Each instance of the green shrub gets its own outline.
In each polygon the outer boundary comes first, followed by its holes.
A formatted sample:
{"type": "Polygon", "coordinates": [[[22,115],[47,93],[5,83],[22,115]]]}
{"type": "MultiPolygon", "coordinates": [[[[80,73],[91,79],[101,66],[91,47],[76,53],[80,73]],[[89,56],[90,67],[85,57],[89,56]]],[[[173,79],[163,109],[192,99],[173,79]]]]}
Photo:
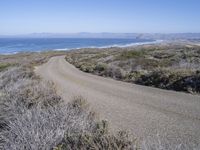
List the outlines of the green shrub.
{"type": "Polygon", "coordinates": [[[146,53],[142,50],[140,51],[125,51],[121,52],[119,56],[117,58],[121,60],[122,58],[122,60],[127,59],[136,58],[140,57],[144,57],[144,56],[146,53]]]}
{"type": "Polygon", "coordinates": [[[178,91],[183,91],[191,93],[200,93],[200,75],[197,70],[197,72],[192,74],[189,72],[180,71],[178,72],[165,71],[161,70],[156,70],[158,71],[153,71],[147,74],[145,74],[139,77],[135,82],[135,83],[144,85],[149,86],[157,87],[160,88],[173,90],[178,91]]]}
{"type": "Polygon", "coordinates": [[[104,75],[108,77],[111,77],[115,79],[124,79],[125,75],[126,74],[124,70],[121,69],[121,68],[114,65],[108,65],[107,69],[104,71],[104,75]]]}
{"type": "Polygon", "coordinates": [[[97,71],[99,73],[105,71],[107,68],[107,64],[103,63],[98,63],[95,67],[95,71],[97,71]]]}
{"type": "Polygon", "coordinates": [[[191,93],[200,93],[200,75],[197,71],[197,73],[189,76],[183,77],[179,80],[175,81],[170,87],[170,88],[175,90],[178,91],[183,91],[191,93]]]}
{"type": "Polygon", "coordinates": [[[140,71],[136,71],[126,74],[125,81],[132,82],[134,82],[138,80],[143,74],[144,76],[144,72],[140,71]]]}
{"type": "Polygon", "coordinates": [[[0,72],[9,67],[10,66],[12,65],[8,63],[0,63],[0,72]]]}
{"type": "Polygon", "coordinates": [[[91,64],[85,63],[80,65],[80,70],[84,72],[91,73],[93,73],[95,68],[95,66],[91,64]]]}
{"type": "Polygon", "coordinates": [[[74,149],[79,150],[77,149],[88,150],[130,150],[136,150],[136,144],[133,144],[134,142],[126,132],[120,132],[116,135],[114,135],[102,132],[98,132],[98,130],[93,133],[90,134],[86,133],[74,135],[66,135],[63,141],[58,147],[60,147],[60,150],[66,150],[70,149],[70,150],[74,149]]]}

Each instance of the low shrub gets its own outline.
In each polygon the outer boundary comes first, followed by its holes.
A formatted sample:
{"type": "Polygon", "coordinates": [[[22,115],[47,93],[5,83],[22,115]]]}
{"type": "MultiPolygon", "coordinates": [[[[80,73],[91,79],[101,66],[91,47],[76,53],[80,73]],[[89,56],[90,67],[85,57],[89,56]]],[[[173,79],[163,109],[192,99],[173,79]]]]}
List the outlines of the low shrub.
{"type": "Polygon", "coordinates": [[[98,63],[95,67],[95,71],[99,73],[104,72],[107,68],[107,64],[103,63],[98,63]]]}
{"type": "Polygon", "coordinates": [[[84,72],[91,73],[95,72],[94,71],[95,66],[90,64],[83,64],[79,66],[80,70],[84,72]]]}
{"type": "Polygon", "coordinates": [[[39,103],[44,107],[52,106],[58,103],[61,99],[56,93],[54,88],[52,84],[44,81],[40,81],[31,71],[20,67],[14,67],[16,68],[11,68],[6,71],[1,73],[0,76],[0,80],[1,84],[0,89],[0,124],[1,128],[4,128],[6,123],[13,119],[16,113],[17,114],[23,114],[24,110],[28,109],[39,103]]]}
{"type": "Polygon", "coordinates": [[[200,93],[200,75],[198,72],[190,74],[192,73],[188,72],[182,71],[175,72],[169,71],[157,70],[146,74],[141,75],[136,81],[135,79],[135,83],[143,85],[157,87],[159,88],[172,90],[179,91],[183,91],[191,93],[200,93]]]}
{"type": "Polygon", "coordinates": [[[8,63],[0,63],[0,72],[4,70],[10,66],[12,65],[8,63]]]}
{"type": "Polygon", "coordinates": [[[112,65],[108,65],[108,66],[104,72],[104,75],[110,77],[114,78],[115,79],[123,79],[125,76],[125,71],[124,71],[120,68],[116,66],[112,65]]]}
{"type": "Polygon", "coordinates": [[[153,71],[147,74],[142,75],[139,79],[135,81],[136,83],[148,86],[152,86],[162,88],[167,88],[175,81],[173,80],[178,80],[176,79],[181,77],[174,77],[176,76],[172,75],[168,72],[162,71],[163,70],[159,70],[157,71],[153,71]]]}
{"type": "Polygon", "coordinates": [[[71,135],[76,134],[87,133],[91,132],[95,127],[95,122],[92,117],[90,117],[91,113],[87,110],[79,108],[82,106],[76,106],[69,104],[60,103],[54,106],[50,106],[47,108],[42,108],[41,103],[35,106],[30,109],[23,107],[19,107],[24,110],[22,114],[16,113],[14,114],[14,118],[7,123],[7,129],[1,133],[4,143],[3,147],[6,149],[51,149],[60,143],[64,139],[65,135],[71,135]]]}
{"type": "Polygon", "coordinates": [[[119,56],[117,56],[117,59],[123,60],[126,59],[136,58],[140,57],[144,57],[145,53],[146,54],[144,50],[136,51],[137,50],[133,51],[125,51],[121,52],[119,56]]]}
{"type": "Polygon", "coordinates": [[[127,73],[125,77],[125,81],[130,82],[134,82],[140,79],[141,76],[145,74],[143,71],[134,71],[130,73],[127,73]]]}
{"type": "Polygon", "coordinates": [[[6,87],[12,87],[12,84],[16,84],[14,83],[18,81],[18,80],[27,79],[31,79],[36,78],[36,77],[33,72],[30,68],[20,67],[13,67],[3,72],[1,72],[0,77],[0,89],[2,89],[6,87]]]}
{"type": "Polygon", "coordinates": [[[178,91],[183,91],[191,93],[200,93],[200,75],[197,71],[196,74],[191,75],[189,76],[183,77],[179,80],[175,81],[170,87],[172,89],[174,89],[178,91]]]}
{"type": "Polygon", "coordinates": [[[95,149],[102,150],[135,150],[137,149],[136,144],[132,144],[134,143],[133,140],[131,140],[130,136],[125,132],[120,132],[116,135],[112,135],[112,134],[98,132],[98,129],[96,132],[92,133],[86,133],[74,135],[66,135],[63,141],[59,146],[58,144],[58,148],[62,150],[75,150],[73,149],[91,150],[95,149]]]}

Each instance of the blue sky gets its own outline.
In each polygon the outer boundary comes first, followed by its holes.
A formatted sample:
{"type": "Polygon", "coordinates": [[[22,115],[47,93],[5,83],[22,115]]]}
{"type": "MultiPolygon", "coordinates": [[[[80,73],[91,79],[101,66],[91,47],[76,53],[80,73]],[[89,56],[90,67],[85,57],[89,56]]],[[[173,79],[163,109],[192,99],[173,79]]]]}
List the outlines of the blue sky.
{"type": "Polygon", "coordinates": [[[200,32],[200,0],[0,0],[0,34],[17,34],[38,33],[42,32],[61,33],[90,32],[102,32],[131,33],[135,32],[140,33],[159,33],[186,32],[200,32]]]}

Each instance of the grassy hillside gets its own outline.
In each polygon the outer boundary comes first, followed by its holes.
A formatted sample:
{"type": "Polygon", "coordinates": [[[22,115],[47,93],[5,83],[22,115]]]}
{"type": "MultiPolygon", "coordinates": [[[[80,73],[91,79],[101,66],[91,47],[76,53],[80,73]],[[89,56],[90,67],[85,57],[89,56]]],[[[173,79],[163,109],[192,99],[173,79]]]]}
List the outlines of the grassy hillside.
{"type": "Polygon", "coordinates": [[[160,45],[151,45],[141,46],[126,48],[117,48],[95,49],[84,49],[73,51],[68,52],[66,56],[66,60],[81,70],[85,72],[91,73],[102,76],[109,77],[119,80],[149,86],[165,89],[178,91],[182,91],[192,93],[200,93],[200,46],[193,45],[175,44],[164,44],[160,45]]]}

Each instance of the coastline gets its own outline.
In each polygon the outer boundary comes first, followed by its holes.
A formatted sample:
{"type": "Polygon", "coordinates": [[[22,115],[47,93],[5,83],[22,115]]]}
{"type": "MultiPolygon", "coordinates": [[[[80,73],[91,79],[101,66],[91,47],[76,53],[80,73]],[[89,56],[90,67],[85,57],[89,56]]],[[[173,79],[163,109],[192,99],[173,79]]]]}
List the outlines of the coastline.
{"type": "Polygon", "coordinates": [[[141,42],[137,42],[133,43],[135,42],[128,44],[118,44],[103,46],[91,46],[85,47],[69,48],[61,48],[55,49],[39,50],[33,51],[35,50],[25,51],[16,51],[8,53],[1,53],[0,51],[0,55],[11,55],[23,53],[39,53],[43,52],[56,51],[66,51],[77,50],[89,48],[90,49],[91,47],[91,49],[95,48],[97,49],[112,48],[123,48],[132,47],[146,45],[155,45],[160,44],[166,41],[162,40],[153,40],[155,41],[141,42]]]}

